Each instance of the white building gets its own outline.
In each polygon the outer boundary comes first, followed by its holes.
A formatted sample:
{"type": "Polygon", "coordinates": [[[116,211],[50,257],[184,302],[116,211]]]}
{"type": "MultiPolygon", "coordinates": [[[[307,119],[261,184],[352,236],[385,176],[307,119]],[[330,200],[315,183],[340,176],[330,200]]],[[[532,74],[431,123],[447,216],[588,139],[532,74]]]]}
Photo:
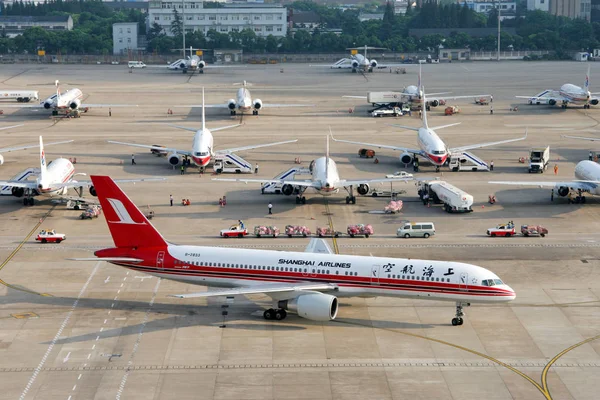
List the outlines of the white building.
{"type": "Polygon", "coordinates": [[[550,11],[550,0],[527,0],[527,10],[532,11],[536,10],[540,10],[546,12],[550,11]]]}
{"type": "Polygon", "coordinates": [[[129,50],[138,50],[138,26],[137,22],[131,22],[127,23],[113,23],[113,55],[120,55],[128,53],[129,50]]]}
{"type": "Polygon", "coordinates": [[[500,10],[500,20],[510,19],[514,19],[516,16],[516,0],[502,0],[498,1],[490,0],[466,0],[461,4],[466,4],[468,8],[469,8],[479,13],[489,14],[491,10],[495,8],[500,10]]]}
{"type": "Polygon", "coordinates": [[[40,27],[46,30],[54,31],[73,30],[73,18],[69,15],[67,16],[0,16],[0,31],[4,31],[8,37],[12,38],[23,33],[26,29],[34,27],[40,27]]]}
{"type": "Polygon", "coordinates": [[[247,28],[251,29],[259,36],[266,36],[271,35],[282,38],[287,32],[287,10],[280,5],[272,4],[236,4],[226,5],[222,8],[203,8],[203,0],[184,0],[180,1],[166,0],[152,0],[149,7],[149,25],[151,26],[155,23],[159,24],[167,35],[171,35],[171,23],[174,19],[173,8],[184,17],[185,31],[190,32],[200,30],[206,34],[209,30],[213,29],[220,33],[226,33],[243,30],[247,28]],[[185,7],[181,8],[183,3],[185,7]]]}

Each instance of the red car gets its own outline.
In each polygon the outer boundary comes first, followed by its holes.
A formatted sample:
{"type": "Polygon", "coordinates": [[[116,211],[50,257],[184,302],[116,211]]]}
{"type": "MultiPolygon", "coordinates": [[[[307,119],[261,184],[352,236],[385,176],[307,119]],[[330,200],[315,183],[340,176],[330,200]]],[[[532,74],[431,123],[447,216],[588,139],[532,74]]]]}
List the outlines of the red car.
{"type": "Polygon", "coordinates": [[[65,234],[57,233],[53,230],[42,230],[37,236],[35,240],[37,241],[41,241],[43,243],[59,243],[66,239],[66,235],[65,234]]]}
{"type": "Polygon", "coordinates": [[[247,229],[242,227],[238,225],[234,225],[226,229],[224,229],[220,231],[220,236],[224,238],[234,237],[238,237],[241,238],[247,235],[248,233],[247,229]]]}

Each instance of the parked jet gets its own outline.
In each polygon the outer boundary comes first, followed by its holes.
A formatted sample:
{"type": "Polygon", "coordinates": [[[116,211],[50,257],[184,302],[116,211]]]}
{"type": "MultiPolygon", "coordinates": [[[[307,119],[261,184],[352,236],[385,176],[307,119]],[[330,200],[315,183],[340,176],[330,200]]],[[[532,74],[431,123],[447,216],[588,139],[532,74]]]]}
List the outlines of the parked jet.
{"type": "Polygon", "coordinates": [[[297,142],[297,140],[284,141],[257,145],[252,145],[214,151],[214,139],[211,132],[234,128],[240,126],[241,124],[232,125],[216,128],[210,130],[206,128],[205,123],[204,90],[203,88],[202,96],[202,128],[198,130],[197,129],[174,125],[170,125],[176,128],[195,132],[191,149],[189,150],[184,150],[156,145],[147,145],[114,141],[107,141],[109,143],[150,149],[151,152],[156,154],[165,155],[170,165],[175,166],[180,165],[183,159],[188,159],[188,156],[199,168],[204,169],[216,154],[229,154],[246,150],[297,142]]]}
{"type": "Polygon", "coordinates": [[[325,322],[337,318],[340,297],[371,297],[382,296],[451,301],[456,303],[456,312],[450,323],[455,326],[463,324],[464,308],[472,303],[502,304],[515,299],[515,292],[492,272],[479,266],[457,262],[344,255],[334,254],[323,239],[312,239],[305,252],[258,250],[172,244],[167,242],[111,178],[104,176],[91,176],[114,242],[114,247],[96,251],[94,258],[73,259],[80,261],[104,261],[136,271],[167,279],[205,286],[227,287],[222,290],[173,295],[181,299],[265,294],[273,299],[273,306],[262,314],[266,320],[283,320],[291,310],[306,319],[325,322]]]}
{"type": "Polygon", "coordinates": [[[373,59],[369,59],[367,54],[368,50],[383,50],[386,48],[372,47],[366,45],[362,47],[347,48],[346,50],[351,50],[351,54],[349,58],[343,58],[331,65],[313,65],[311,66],[327,67],[334,69],[351,69],[353,73],[360,72],[362,73],[367,72],[373,72],[373,69],[377,68],[381,69],[403,65],[398,63],[379,64],[377,60],[373,59]],[[362,49],[364,51],[364,55],[357,52],[362,49]]]}
{"type": "MultiPolygon", "coordinates": [[[[72,178],[77,175],[86,175],[82,173],[76,174],[72,162],[64,158],[58,158],[47,164],[42,137],[39,137],[40,159],[40,167],[39,174],[35,181],[0,181],[0,187],[6,187],[11,188],[12,195],[16,197],[23,197],[23,205],[34,205],[34,196],[56,197],[67,199],[75,199],[80,200],[82,196],[84,187],[89,188],[89,193],[93,196],[97,196],[94,184],[90,181],[76,181],[72,178]],[[67,196],[67,192],[69,188],[74,188],[78,193],[78,197],[71,196],[67,196]]],[[[118,180],[121,182],[137,182],[163,180],[162,178],[147,178],[145,179],[126,179],[118,180]]]]}
{"type": "MultiPolygon", "coordinates": [[[[250,91],[247,87],[251,85],[244,80],[236,94],[236,98],[229,99],[226,104],[186,105],[175,106],[178,108],[197,108],[201,107],[210,108],[226,108],[230,110],[230,115],[234,116],[238,111],[242,113],[252,111],[252,115],[258,115],[259,111],[260,110],[265,107],[269,108],[296,107],[310,107],[315,106],[310,104],[287,104],[263,103],[261,99],[255,98],[253,99],[250,91]]],[[[235,84],[240,86],[240,83],[235,84]]]]}
{"type": "MultiPolygon", "coordinates": [[[[527,133],[521,138],[476,144],[461,146],[462,147],[449,148],[434,130],[452,127],[461,123],[456,123],[433,127],[428,127],[427,116],[427,109],[422,109],[422,118],[423,126],[418,128],[400,125],[392,125],[394,126],[415,131],[417,132],[417,138],[419,149],[409,148],[387,145],[345,140],[333,139],[335,141],[393,150],[403,152],[400,156],[400,161],[405,164],[412,163],[417,156],[422,156],[436,166],[436,172],[442,166],[447,163],[452,155],[460,156],[468,150],[524,140],[526,139],[527,133]]],[[[423,101],[428,101],[423,87],[423,101]]]]}
{"type": "MultiPolygon", "coordinates": [[[[596,196],[600,195],[600,165],[594,161],[584,160],[577,163],[574,173],[575,180],[569,181],[489,181],[490,184],[522,186],[535,186],[552,188],[552,190],[562,197],[567,196],[572,190],[580,194],[586,192],[596,196]]],[[[580,200],[585,203],[585,198],[583,195],[580,200]]]]}
{"type": "Polygon", "coordinates": [[[286,179],[250,179],[242,178],[238,179],[214,178],[215,181],[240,182],[276,183],[282,185],[282,193],[286,195],[291,195],[297,192],[296,204],[306,204],[306,199],[303,194],[309,188],[324,196],[328,196],[338,193],[342,188],[347,191],[346,204],[356,204],[356,198],[353,193],[353,189],[356,185],[358,194],[366,195],[370,190],[370,184],[388,182],[397,182],[403,180],[409,180],[412,178],[402,179],[395,178],[363,179],[346,180],[340,178],[335,161],[330,158],[329,153],[329,136],[327,136],[327,144],[325,157],[321,157],[311,162],[309,168],[311,175],[311,179],[306,180],[286,179]]]}
{"type": "Polygon", "coordinates": [[[584,82],[583,87],[568,83],[561,86],[559,90],[547,89],[548,92],[539,97],[533,96],[516,96],[514,97],[528,99],[529,104],[535,104],[541,102],[546,103],[553,106],[560,102],[561,104],[561,108],[566,109],[568,104],[583,105],[583,109],[589,109],[591,105],[598,105],[600,98],[596,96],[600,94],[600,92],[592,93],[589,88],[590,66],[588,66],[588,70],[584,82]]]}

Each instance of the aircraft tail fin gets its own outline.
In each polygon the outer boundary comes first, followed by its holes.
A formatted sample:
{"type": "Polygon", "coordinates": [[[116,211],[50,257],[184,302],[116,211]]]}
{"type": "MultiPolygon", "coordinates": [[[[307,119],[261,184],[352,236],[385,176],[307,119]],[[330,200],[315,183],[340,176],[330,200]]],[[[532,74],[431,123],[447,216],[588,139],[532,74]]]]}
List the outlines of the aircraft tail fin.
{"type": "Polygon", "coordinates": [[[42,136],[39,137],[40,145],[39,147],[40,151],[40,181],[44,183],[45,181],[46,183],[48,178],[47,165],[46,158],[44,148],[42,136]]]}
{"type": "Polygon", "coordinates": [[[423,92],[422,91],[421,83],[422,69],[422,64],[419,64],[418,84],[417,87],[419,93],[423,92]]]}
{"type": "Polygon", "coordinates": [[[205,129],[205,99],[204,92],[204,88],[203,86],[202,93],[202,130],[204,133],[205,129]]]}
{"type": "Polygon", "coordinates": [[[99,200],[112,237],[116,247],[123,248],[164,247],[169,245],[159,232],[155,229],[144,215],[113,180],[107,176],[90,176],[99,200]]]}
{"type": "Polygon", "coordinates": [[[427,129],[428,129],[427,116],[427,101],[425,93],[425,89],[423,86],[422,91],[422,104],[421,102],[422,117],[423,127],[427,129]]]}
{"type": "Polygon", "coordinates": [[[332,135],[331,128],[330,126],[329,130],[329,134],[327,135],[326,144],[326,162],[325,169],[326,167],[325,174],[326,178],[328,177],[329,163],[330,158],[329,139],[330,135],[332,135]]]}
{"type": "Polygon", "coordinates": [[[60,94],[60,89],[59,80],[55,80],[56,93],[57,99],[57,105],[60,98],[61,92],[60,94]]]}
{"type": "Polygon", "coordinates": [[[590,69],[590,65],[588,65],[588,68],[587,73],[585,79],[584,86],[584,90],[589,92],[589,87],[590,69]]]}

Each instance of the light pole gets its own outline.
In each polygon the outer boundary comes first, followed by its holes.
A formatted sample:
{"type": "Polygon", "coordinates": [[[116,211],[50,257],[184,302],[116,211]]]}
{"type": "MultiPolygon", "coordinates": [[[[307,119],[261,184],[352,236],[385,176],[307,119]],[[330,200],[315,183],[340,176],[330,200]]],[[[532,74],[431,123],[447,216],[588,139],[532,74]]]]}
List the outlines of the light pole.
{"type": "Polygon", "coordinates": [[[500,47],[501,29],[500,16],[501,10],[500,12],[501,6],[500,0],[499,0],[498,3],[497,15],[498,21],[498,26],[497,45],[497,61],[500,61],[500,47]]]}
{"type": "Polygon", "coordinates": [[[182,0],[182,27],[183,47],[182,46],[183,53],[183,58],[185,61],[185,52],[186,48],[185,41],[185,5],[184,1],[186,0],[182,0]]]}

